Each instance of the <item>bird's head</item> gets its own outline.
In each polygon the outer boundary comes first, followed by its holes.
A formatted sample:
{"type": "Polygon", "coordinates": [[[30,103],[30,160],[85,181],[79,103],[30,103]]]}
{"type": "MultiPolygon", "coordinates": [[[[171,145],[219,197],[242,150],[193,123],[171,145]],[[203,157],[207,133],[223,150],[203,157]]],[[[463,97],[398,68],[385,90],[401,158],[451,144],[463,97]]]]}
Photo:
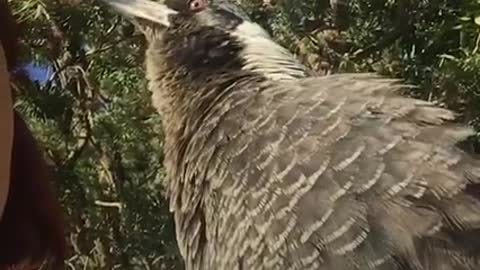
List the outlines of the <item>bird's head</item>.
{"type": "Polygon", "coordinates": [[[288,51],[273,41],[267,32],[257,24],[251,21],[239,6],[227,0],[160,0],[156,2],[148,0],[103,0],[124,16],[130,19],[144,34],[149,43],[149,53],[147,60],[147,70],[149,66],[148,61],[155,63],[170,64],[169,69],[184,70],[189,73],[198,73],[203,76],[213,72],[231,72],[243,70],[252,71],[273,78],[281,78],[302,77],[306,74],[304,66],[298,63],[288,51]]]}
{"type": "MultiPolygon", "coordinates": [[[[208,30],[219,30],[224,32],[233,33],[243,22],[248,21],[248,17],[241,8],[227,0],[160,0],[156,1],[146,0],[103,0],[124,16],[130,19],[145,35],[151,41],[160,38],[165,35],[172,35],[187,37],[193,33],[208,30]]],[[[256,35],[266,35],[265,31],[259,27],[256,29],[250,29],[249,34],[256,35]]]]}

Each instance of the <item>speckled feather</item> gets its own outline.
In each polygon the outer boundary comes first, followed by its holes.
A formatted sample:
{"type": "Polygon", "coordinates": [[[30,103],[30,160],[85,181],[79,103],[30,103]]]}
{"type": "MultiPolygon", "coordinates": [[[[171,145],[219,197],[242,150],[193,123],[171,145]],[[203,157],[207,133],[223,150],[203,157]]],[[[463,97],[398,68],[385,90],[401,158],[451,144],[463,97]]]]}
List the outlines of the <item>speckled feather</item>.
{"type": "Polygon", "coordinates": [[[163,117],[166,137],[165,148],[165,164],[169,180],[170,205],[175,217],[178,243],[188,270],[264,270],[268,269],[365,270],[479,270],[480,236],[480,203],[478,195],[471,192],[479,183],[479,161],[457,147],[456,143],[476,133],[471,129],[455,123],[454,113],[429,102],[403,97],[397,92],[410,87],[398,81],[370,74],[344,74],[316,77],[264,33],[251,34],[256,25],[239,20],[230,24],[199,23],[218,15],[214,9],[185,17],[173,17],[169,29],[160,31],[151,25],[143,29],[150,43],[146,56],[146,68],[154,103],[163,117]],[[271,50],[261,50],[269,44],[271,50]]]}
{"type": "Polygon", "coordinates": [[[472,130],[447,122],[455,117],[453,113],[426,102],[402,97],[395,93],[403,85],[369,75],[345,74],[318,78],[307,78],[290,82],[258,81],[257,77],[245,77],[235,81],[218,101],[211,102],[208,94],[195,96],[172,120],[175,124],[167,125],[166,164],[170,178],[171,207],[175,214],[180,247],[191,269],[438,269],[439,260],[444,269],[475,269],[474,258],[467,257],[468,243],[450,244],[456,233],[474,231],[480,226],[480,205],[478,200],[465,192],[466,185],[478,182],[478,162],[465,154],[453,144],[473,134],[472,130]],[[459,260],[471,261],[472,267],[458,268],[459,260]]]}

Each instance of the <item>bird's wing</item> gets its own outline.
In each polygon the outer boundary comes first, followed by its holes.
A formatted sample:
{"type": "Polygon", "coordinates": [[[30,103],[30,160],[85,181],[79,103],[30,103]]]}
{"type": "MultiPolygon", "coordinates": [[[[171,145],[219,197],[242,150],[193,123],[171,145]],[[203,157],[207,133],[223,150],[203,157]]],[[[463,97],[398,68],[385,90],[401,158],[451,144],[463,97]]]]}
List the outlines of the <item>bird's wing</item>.
{"type": "Polygon", "coordinates": [[[345,74],[316,78],[303,79],[290,83],[281,83],[258,89],[258,94],[249,99],[238,99],[237,106],[230,104],[224,114],[217,114],[213,121],[219,128],[209,129],[210,136],[197,135],[205,139],[202,150],[191,152],[191,159],[197,152],[198,161],[186,179],[207,179],[208,185],[202,186],[206,199],[200,202],[205,210],[205,224],[210,224],[205,233],[211,247],[207,256],[211,263],[233,269],[315,269],[342,270],[365,269],[479,269],[474,257],[480,253],[479,239],[469,241],[473,237],[480,238],[475,232],[480,228],[480,200],[466,190],[477,182],[480,174],[478,162],[455,146],[457,142],[473,134],[473,130],[453,123],[454,115],[451,111],[434,106],[429,102],[403,97],[396,92],[403,87],[394,81],[363,74],[345,74]]]}

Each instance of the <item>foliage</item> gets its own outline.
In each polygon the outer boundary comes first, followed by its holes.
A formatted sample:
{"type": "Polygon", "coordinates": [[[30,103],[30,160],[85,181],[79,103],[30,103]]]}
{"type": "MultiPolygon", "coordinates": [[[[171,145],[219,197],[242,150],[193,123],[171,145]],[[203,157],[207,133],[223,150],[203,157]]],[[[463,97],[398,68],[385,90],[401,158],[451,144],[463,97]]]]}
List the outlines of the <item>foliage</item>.
{"type": "MultiPolygon", "coordinates": [[[[421,1],[399,0],[339,0],[336,11],[332,9],[328,0],[308,1],[278,0],[277,4],[263,12],[261,21],[265,27],[272,29],[277,40],[296,53],[309,65],[322,73],[349,72],[376,72],[392,77],[401,78],[420,86],[412,95],[422,98],[443,102],[450,108],[462,113],[466,121],[479,127],[478,120],[480,111],[478,107],[479,76],[480,12],[480,2],[476,0],[425,0],[421,1]]],[[[248,1],[251,14],[256,14],[265,4],[259,1],[248,1]]]]}
{"type": "Polygon", "coordinates": [[[175,244],[175,235],[167,204],[162,193],[162,168],[161,133],[158,128],[161,120],[150,106],[149,94],[146,90],[141,62],[143,41],[124,21],[107,13],[92,2],[62,2],[31,0],[11,2],[23,26],[24,32],[25,53],[39,65],[52,65],[53,73],[48,81],[39,83],[19,78],[17,108],[26,115],[38,138],[42,142],[57,177],[58,190],[67,215],[68,237],[71,247],[68,263],[71,269],[175,269],[180,263],[175,244]]]}
{"type": "MultiPolygon", "coordinates": [[[[142,64],[144,41],[129,23],[109,12],[96,1],[66,0],[10,0],[23,26],[25,64],[32,59],[36,64],[50,66],[53,72],[47,82],[34,82],[20,75],[16,77],[17,91],[17,107],[26,116],[42,144],[55,172],[59,195],[64,205],[69,227],[67,236],[71,246],[71,258],[67,261],[71,269],[181,269],[181,261],[176,248],[174,228],[163,193],[162,142],[161,119],[150,106],[150,93],[146,90],[142,64]]],[[[298,55],[300,59],[322,74],[341,72],[377,72],[392,77],[402,78],[421,87],[410,94],[421,98],[435,100],[461,113],[464,121],[480,128],[480,3],[476,0],[337,0],[279,0],[275,1],[243,0],[242,4],[252,17],[272,33],[278,41],[298,55]]]]}

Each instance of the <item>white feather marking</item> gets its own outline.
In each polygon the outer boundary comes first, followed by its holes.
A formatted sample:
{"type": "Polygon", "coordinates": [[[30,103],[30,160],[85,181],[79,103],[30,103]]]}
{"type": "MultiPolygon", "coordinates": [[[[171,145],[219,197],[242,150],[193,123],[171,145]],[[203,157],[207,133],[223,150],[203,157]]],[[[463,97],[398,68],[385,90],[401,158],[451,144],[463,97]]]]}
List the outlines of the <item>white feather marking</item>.
{"type": "Polygon", "coordinates": [[[297,182],[300,183],[291,187],[283,192],[288,195],[293,195],[288,205],[277,212],[275,216],[277,218],[282,218],[288,214],[302,197],[306,193],[311,189],[318,179],[326,170],[328,168],[329,160],[325,160],[319,170],[318,170],[307,178],[303,174],[297,182]]]}
{"type": "Polygon", "coordinates": [[[374,262],[369,262],[368,265],[370,269],[375,269],[379,266],[384,263],[389,259],[391,258],[391,255],[387,255],[382,258],[372,261],[374,262]]]}
{"type": "Polygon", "coordinates": [[[442,229],[443,225],[442,221],[439,221],[438,223],[434,225],[431,229],[426,232],[426,235],[432,235],[437,233],[442,229]]]}
{"type": "Polygon", "coordinates": [[[326,114],[324,119],[328,119],[329,118],[336,113],[345,105],[347,99],[346,97],[344,98],[331,110],[326,114]]]}
{"type": "Polygon", "coordinates": [[[347,193],[349,189],[353,186],[353,183],[350,181],[348,181],[345,185],[336,192],[329,197],[329,200],[332,202],[334,202],[340,198],[347,193]]]}
{"type": "Polygon", "coordinates": [[[356,221],[354,217],[351,217],[338,229],[326,237],[325,237],[324,241],[325,244],[330,243],[337,239],[347,232],[355,223],[356,221]]]}
{"type": "Polygon", "coordinates": [[[274,221],[282,218],[286,216],[286,214],[290,213],[294,207],[302,197],[305,194],[311,189],[318,179],[328,167],[330,160],[328,159],[322,163],[321,168],[307,178],[303,174],[299,180],[299,181],[305,185],[302,187],[297,189],[291,198],[287,206],[279,210],[276,214],[271,217],[262,225],[258,227],[258,231],[263,234],[264,234],[273,223],[274,221]]]}
{"type": "Polygon", "coordinates": [[[300,259],[302,264],[302,266],[306,266],[311,264],[315,261],[320,259],[320,254],[316,249],[312,249],[312,253],[311,255],[300,259]]]}
{"type": "Polygon", "coordinates": [[[383,155],[395,147],[398,143],[402,141],[404,139],[400,136],[396,136],[393,141],[388,144],[388,145],[378,151],[379,154],[382,155],[383,155]]]}
{"type": "Polygon", "coordinates": [[[342,120],[342,118],[341,117],[337,117],[339,118],[331,125],[326,128],[321,134],[322,137],[327,135],[328,133],[332,131],[341,124],[342,120]]]}
{"type": "Polygon", "coordinates": [[[410,175],[400,182],[394,185],[387,191],[388,197],[392,197],[396,195],[397,194],[411,183],[415,175],[411,174],[410,175]]]}
{"type": "MultiPolygon", "coordinates": [[[[283,179],[295,166],[297,163],[297,155],[293,155],[292,160],[288,166],[282,171],[277,173],[276,171],[271,177],[274,179],[269,179],[268,184],[263,188],[258,189],[258,190],[251,193],[252,198],[257,199],[261,196],[267,193],[273,183],[278,183],[278,181],[283,179]]],[[[302,185],[302,181],[297,181],[297,184],[302,185]]],[[[299,187],[294,187],[295,191],[299,187]]]]}
{"type": "Polygon", "coordinates": [[[357,193],[362,193],[368,190],[376,184],[382,175],[386,167],[387,166],[383,163],[381,163],[375,172],[375,173],[372,179],[370,180],[365,184],[360,187],[357,191],[357,193]]]}
{"type": "Polygon", "coordinates": [[[279,147],[281,143],[285,138],[286,136],[286,132],[281,132],[278,139],[266,147],[259,153],[259,157],[264,154],[265,154],[265,150],[269,152],[269,155],[267,159],[263,162],[259,164],[258,164],[257,168],[261,170],[265,169],[272,161],[276,156],[275,154],[279,151],[279,147]]]}
{"type": "Polygon", "coordinates": [[[279,80],[291,80],[306,77],[306,72],[307,68],[303,65],[285,48],[276,43],[265,30],[255,23],[247,21],[245,21],[238,26],[232,34],[232,36],[236,37],[243,43],[244,47],[243,51],[241,53],[246,62],[244,69],[250,70],[255,72],[259,72],[270,79],[279,80]]]}
{"type": "Polygon", "coordinates": [[[350,243],[340,248],[333,251],[333,253],[339,255],[343,255],[354,250],[356,248],[362,243],[363,243],[366,238],[367,238],[368,232],[369,231],[364,230],[350,243]]]}
{"type": "Polygon", "coordinates": [[[278,269],[278,265],[282,262],[282,260],[278,253],[274,255],[273,256],[273,257],[268,259],[264,259],[263,265],[265,268],[266,269],[278,269]],[[277,267],[275,267],[276,265],[277,267]]]}
{"type": "Polygon", "coordinates": [[[279,234],[278,235],[276,238],[277,241],[273,243],[273,250],[278,250],[285,242],[288,236],[295,226],[297,222],[296,218],[297,217],[293,215],[289,220],[286,227],[284,231],[279,234]]]}
{"type": "Polygon", "coordinates": [[[418,190],[417,192],[412,195],[413,197],[418,199],[422,197],[425,193],[427,190],[425,186],[417,186],[418,190]]]}
{"type": "Polygon", "coordinates": [[[332,168],[337,172],[342,170],[346,168],[356,160],[358,159],[365,149],[366,147],[364,143],[363,145],[359,146],[355,152],[349,157],[345,159],[335,166],[332,168]]]}
{"type": "Polygon", "coordinates": [[[331,208],[327,210],[327,211],[321,218],[321,219],[312,224],[312,225],[303,232],[300,238],[301,243],[306,243],[306,242],[311,236],[316,231],[324,225],[324,224],[332,214],[334,210],[332,209],[334,208],[331,208]]]}

